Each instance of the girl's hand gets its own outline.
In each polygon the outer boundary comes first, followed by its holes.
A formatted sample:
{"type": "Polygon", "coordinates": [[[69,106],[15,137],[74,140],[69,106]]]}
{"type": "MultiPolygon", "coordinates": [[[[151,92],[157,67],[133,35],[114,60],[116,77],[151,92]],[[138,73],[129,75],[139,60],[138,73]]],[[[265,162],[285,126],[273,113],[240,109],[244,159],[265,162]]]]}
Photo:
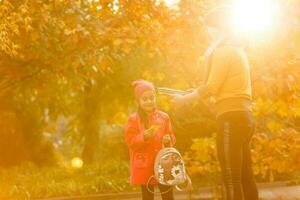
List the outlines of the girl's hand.
{"type": "Polygon", "coordinates": [[[165,146],[169,145],[171,142],[171,137],[168,133],[167,135],[164,135],[162,141],[165,146]]]}
{"type": "Polygon", "coordinates": [[[154,137],[156,133],[157,129],[158,131],[160,127],[159,125],[152,125],[149,129],[145,130],[144,135],[144,139],[147,140],[148,140],[154,137]]]}

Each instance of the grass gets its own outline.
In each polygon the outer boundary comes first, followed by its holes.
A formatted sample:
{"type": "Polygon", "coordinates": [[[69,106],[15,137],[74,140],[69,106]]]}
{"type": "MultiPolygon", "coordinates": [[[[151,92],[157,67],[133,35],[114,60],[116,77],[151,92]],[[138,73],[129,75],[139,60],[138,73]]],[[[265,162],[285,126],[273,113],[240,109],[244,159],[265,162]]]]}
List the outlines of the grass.
{"type": "MultiPolygon", "coordinates": [[[[104,193],[127,192],[135,191],[139,190],[139,187],[132,187],[129,183],[129,170],[128,161],[120,160],[111,160],[104,163],[99,163],[91,165],[86,165],[79,169],[73,169],[69,167],[38,167],[30,163],[9,169],[0,169],[0,199],[5,199],[9,198],[14,199],[26,199],[41,198],[65,196],[87,195],[104,193]]],[[[221,183],[219,175],[215,174],[207,174],[209,175],[200,177],[196,176],[192,177],[194,188],[208,186],[216,188],[216,181],[219,185],[221,183]]]]}
{"type": "Polygon", "coordinates": [[[74,169],[63,167],[48,167],[40,168],[31,164],[27,164],[7,170],[2,169],[0,172],[0,197],[4,198],[23,199],[41,198],[59,196],[63,196],[82,195],[115,192],[130,191],[134,190],[129,183],[129,176],[128,163],[123,161],[109,161],[111,162],[101,163],[85,166],[80,169],[74,169]]]}

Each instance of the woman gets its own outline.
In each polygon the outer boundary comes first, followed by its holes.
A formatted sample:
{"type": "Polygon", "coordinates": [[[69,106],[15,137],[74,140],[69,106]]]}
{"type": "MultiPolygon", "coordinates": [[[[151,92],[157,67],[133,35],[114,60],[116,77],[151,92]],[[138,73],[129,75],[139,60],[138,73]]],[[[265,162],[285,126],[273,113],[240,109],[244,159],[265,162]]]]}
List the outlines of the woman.
{"type": "Polygon", "coordinates": [[[258,200],[258,191],[254,179],[251,164],[250,146],[249,144],[255,128],[255,121],[251,111],[252,90],[251,85],[250,68],[247,56],[243,48],[243,43],[241,39],[232,33],[230,23],[230,19],[231,7],[219,7],[214,9],[206,16],[205,20],[212,42],[205,55],[206,59],[204,79],[204,83],[188,95],[178,97],[173,100],[175,106],[179,107],[185,104],[189,104],[194,101],[198,101],[202,98],[211,96],[215,98],[214,107],[218,127],[217,136],[217,145],[218,157],[221,167],[222,175],[226,193],[227,200],[258,200]]]}

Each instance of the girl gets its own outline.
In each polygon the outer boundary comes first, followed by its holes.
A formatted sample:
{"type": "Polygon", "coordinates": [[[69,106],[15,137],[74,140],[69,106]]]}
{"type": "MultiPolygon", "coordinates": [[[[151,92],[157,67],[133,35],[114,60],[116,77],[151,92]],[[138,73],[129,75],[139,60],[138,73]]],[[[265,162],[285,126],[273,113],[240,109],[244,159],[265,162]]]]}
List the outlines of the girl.
{"type": "Polygon", "coordinates": [[[152,177],[154,174],[154,163],[157,153],[161,150],[163,146],[173,146],[175,143],[175,137],[173,133],[170,120],[167,114],[161,111],[156,108],[156,99],[155,88],[153,84],[144,80],[133,81],[133,85],[135,97],[138,104],[138,110],[130,116],[125,131],[125,139],[129,148],[130,158],[130,162],[131,184],[141,186],[142,196],[143,200],[154,200],[154,186],[157,185],[160,191],[163,200],[174,200],[172,187],[165,186],[160,184],[152,177]]]}

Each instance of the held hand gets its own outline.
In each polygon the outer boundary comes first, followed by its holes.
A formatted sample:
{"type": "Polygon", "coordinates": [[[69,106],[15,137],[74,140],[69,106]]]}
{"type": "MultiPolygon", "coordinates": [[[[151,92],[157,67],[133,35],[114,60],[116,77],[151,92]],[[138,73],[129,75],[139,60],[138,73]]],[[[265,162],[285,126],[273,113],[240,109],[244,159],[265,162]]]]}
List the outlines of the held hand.
{"type": "Polygon", "coordinates": [[[152,125],[149,129],[145,130],[144,135],[145,140],[148,140],[154,137],[156,133],[156,131],[161,127],[158,125],[152,125]]]}
{"type": "Polygon", "coordinates": [[[176,95],[172,100],[171,102],[172,106],[173,106],[178,109],[179,108],[183,107],[185,104],[185,99],[183,95],[176,95]]]}
{"type": "Polygon", "coordinates": [[[199,90],[195,89],[193,90],[188,94],[181,96],[177,96],[173,99],[172,103],[174,107],[179,108],[183,107],[181,106],[192,104],[198,101],[199,100],[199,96],[198,91],[199,90]]]}

